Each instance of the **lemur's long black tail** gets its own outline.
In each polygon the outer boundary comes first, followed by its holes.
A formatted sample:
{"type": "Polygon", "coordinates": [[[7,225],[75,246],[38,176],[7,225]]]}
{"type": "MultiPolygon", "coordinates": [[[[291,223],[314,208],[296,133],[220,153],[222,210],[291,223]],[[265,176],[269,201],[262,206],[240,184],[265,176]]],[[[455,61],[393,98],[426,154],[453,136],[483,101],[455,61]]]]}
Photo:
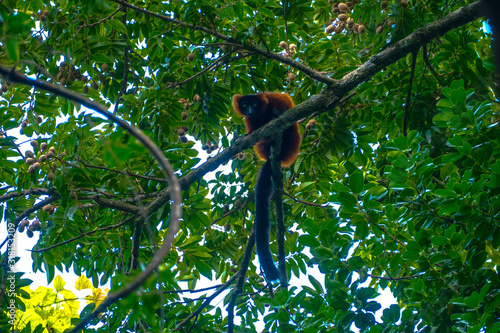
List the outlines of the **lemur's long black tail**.
{"type": "Polygon", "coordinates": [[[271,281],[279,280],[279,272],[274,262],[271,254],[269,241],[270,221],[269,215],[270,213],[270,203],[273,192],[271,162],[268,160],[263,164],[257,181],[255,195],[255,200],[256,210],[254,223],[257,252],[261,266],[267,279],[271,281]]]}

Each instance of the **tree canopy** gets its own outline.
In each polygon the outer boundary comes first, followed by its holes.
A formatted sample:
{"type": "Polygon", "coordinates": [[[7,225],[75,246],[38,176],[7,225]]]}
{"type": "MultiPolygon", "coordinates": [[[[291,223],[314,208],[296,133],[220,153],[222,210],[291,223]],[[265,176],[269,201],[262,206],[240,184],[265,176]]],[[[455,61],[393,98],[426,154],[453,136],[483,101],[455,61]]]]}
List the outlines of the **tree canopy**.
{"type": "Polygon", "coordinates": [[[1,2],[0,191],[2,222],[8,238],[0,241],[0,329],[34,332],[92,331],[113,332],[253,332],[263,330],[270,332],[500,332],[500,224],[500,161],[499,88],[491,42],[479,0],[361,0],[342,3],[330,0],[240,1],[9,0],[1,2]],[[261,164],[251,147],[260,140],[275,136],[298,121],[303,139],[299,157],[291,167],[273,172],[278,194],[273,197],[271,249],[287,278],[276,284],[266,283],[254,254],[254,189],[261,164]],[[235,114],[230,101],[234,94],[253,94],[264,91],[289,93],[297,106],[246,137],[243,119],[235,114]],[[10,268],[25,253],[16,250],[27,236],[39,238],[31,253],[33,272],[42,272],[54,288],[30,289],[32,281],[10,268]],[[91,289],[82,312],[56,270],[79,275],[76,290],[91,289]],[[389,290],[398,302],[384,309],[376,298],[384,290],[389,290]],[[298,285],[287,284],[293,276],[301,279],[298,285]],[[223,294],[223,303],[214,299],[223,294]]]}

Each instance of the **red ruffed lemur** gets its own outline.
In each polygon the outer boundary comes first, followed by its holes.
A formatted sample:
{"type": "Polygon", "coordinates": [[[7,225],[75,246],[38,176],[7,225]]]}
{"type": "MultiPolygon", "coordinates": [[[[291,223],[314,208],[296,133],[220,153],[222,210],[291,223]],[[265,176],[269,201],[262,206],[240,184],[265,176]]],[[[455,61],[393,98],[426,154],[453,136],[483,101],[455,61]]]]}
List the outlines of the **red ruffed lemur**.
{"type": "MultiPolygon", "coordinates": [[[[261,266],[267,279],[271,281],[279,280],[279,272],[273,260],[269,243],[270,220],[269,216],[270,210],[270,202],[273,192],[271,165],[269,158],[271,141],[267,138],[258,142],[255,146],[255,151],[259,158],[266,161],[262,167],[256,184],[255,197],[255,204],[256,208],[254,226],[257,252],[261,266]]],[[[286,111],[294,106],[293,100],[289,94],[285,93],[267,93],[262,92],[255,95],[234,95],[233,100],[233,107],[236,113],[245,117],[245,122],[248,135],[281,115],[286,111]]],[[[282,135],[281,151],[279,157],[282,167],[290,166],[297,159],[300,148],[301,140],[298,123],[295,123],[285,130],[282,135]]]]}

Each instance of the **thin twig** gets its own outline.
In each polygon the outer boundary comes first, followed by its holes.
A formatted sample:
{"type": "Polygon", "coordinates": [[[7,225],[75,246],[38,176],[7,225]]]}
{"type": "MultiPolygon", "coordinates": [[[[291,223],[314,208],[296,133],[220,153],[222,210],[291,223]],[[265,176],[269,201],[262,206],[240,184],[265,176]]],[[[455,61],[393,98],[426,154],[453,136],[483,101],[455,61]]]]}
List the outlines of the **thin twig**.
{"type": "Polygon", "coordinates": [[[178,293],[186,293],[184,292],[193,293],[197,293],[214,289],[216,289],[222,286],[222,284],[219,284],[217,285],[205,288],[198,289],[194,290],[188,289],[174,290],[166,291],[162,292],[165,294],[178,293]]]}
{"type": "Polygon", "coordinates": [[[171,331],[178,331],[190,320],[194,317],[198,316],[202,311],[204,309],[209,305],[211,301],[215,298],[222,292],[228,288],[239,276],[239,272],[237,272],[225,283],[215,292],[204,301],[202,305],[187,317],[179,323],[177,327],[171,331]]]}
{"type": "Polygon", "coordinates": [[[319,204],[306,201],[299,199],[286,192],[283,194],[287,196],[296,202],[304,204],[310,206],[319,207],[324,208],[329,206],[329,204],[328,203],[324,204],[319,204]]]}
{"type": "MultiPolygon", "coordinates": [[[[383,233],[394,241],[400,244],[405,247],[407,245],[396,237],[390,234],[386,228],[380,225],[376,222],[365,212],[365,214],[364,215],[370,224],[376,227],[383,233]]],[[[360,209],[362,208],[360,207],[359,207],[360,209]]]]}
{"type": "Polygon", "coordinates": [[[439,75],[434,68],[430,62],[428,57],[428,53],[427,44],[425,44],[423,45],[423,49],[422,56],[423,54],[423,59],[425,63],[441,86],[443,86],[444,85],[439,75]]]}
{"type": "Polygon", "coordinates": [[[153,181],[162,182],[166,182],[168,181],[162,178],[152,177],[150,177],[136,174],[129,171],[124,171],[116,170],[101,166],[92,165],[87,163],[80,158],[77,160],[85,166],[85,167],[103,170],[121,174],[124,175],[129,176],[133,178],[138,178],[153,181]]]}
{"type": "Polygon", "coordinates": [[[382,280],[395,281],[404,280],[408,280],[412,279],[417,278],[425,274],[426,273],[421,273],[413,276],[399,277],[392,278],[392,277],[377,276],[369,274],[366,275],[369,276],[369,277],[382,280]]]}
{"type": "Polygon", "coordinates": [[[174,83],[167,86],[167,88],[175,88],[180,86],[186,83],[191,81],[205,73],[210,71],[224,64],[244,58],[249,56],[252,54],[246,54],[246,55],[233,58],[230,60],[225,60],[233,53],[237,51],[232,51],[230,52],[225,54],[219,58],[210,65],[206,67],[199,72],[188,78],[178,83],[174,83]]]}
{"type": "Polygon", "coordinates": [[[411,94],[414,75],[416,65],[417,55],[418,55],[417,51],[414,51],[412,55],[412,60],[410,77],[409,86],[406,99],[405,106],[405,110],[403,122],[403,134],[406,138],[407,134],[407,129],[411,112],[411,94]]]}
{"type": "Polygon", "coordinates": [[[63,242],[49,246],[49,247],[36,250],[29,250],[30,252],[39,253],[45,252],[52,249],[60,246],[65,245],[76,240],[93,234],[100,231],[104,231],[112,229],[116,229],[131,222],[134,218],[132,217],[124,221],[117,224],[104,227],[100,228],[87,232],[75,237],[63,242]]]}
{"type": "Polygon", "coordinates": [[[250,261],[255,243],[255,229],[253,227],[248,239],[238,272],[234,275],[238,277],[235,288],[233,289],[230,301],[227,307],[228,317],[228,333],[234,333],[234,309],[236,305],[236,301],[239,295],[241,294],[245,280],[246,272],[247,272],[250,261]]]}

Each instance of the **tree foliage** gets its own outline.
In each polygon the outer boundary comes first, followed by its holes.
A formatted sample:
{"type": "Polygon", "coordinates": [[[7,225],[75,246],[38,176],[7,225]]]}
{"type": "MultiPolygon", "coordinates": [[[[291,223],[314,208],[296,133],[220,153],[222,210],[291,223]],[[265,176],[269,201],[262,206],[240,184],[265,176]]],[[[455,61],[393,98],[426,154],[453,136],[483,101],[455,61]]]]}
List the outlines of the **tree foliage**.
{"type": "MultiPolygon", "coordinates": [[[[34,291],[27,287],[25,287],[20,290],[24,295],[20,308],[16,310],[17,329],[32,332],[39,326],[46,328],[48,332],[60,332],[72,327],[72,320],[79,318],[80,304],[79,300],[72,291],[65,288],[65,283],[60,276],[56,276],[53,281],[54,283],[54,289],[41,286],[34,291]]],[[[93,310],[106,296],[106,292],[98,288],[94,288],[87,277],[81,276],[78,280],[75,286],[77,290],[91,290],[91,294],[85,297],[87,303],[93,310]]]]}
{"type": "MultiPolygon", "coordinates": [[[[107,305],[106,311],[89,319],[95,331],[180,331],[185,332],[258,331],[262,320],[267,331],[328,332],[498,332],[500,328],[499,264],[500,226],[500,137],[498,92],[490,34],[484,29],[478,2],[439,0],[362,0],[339,4],[324,0],[250,1],[147,1],[9,0],[0,4],[2,94],[0,98],[0,198],[4,227],[20,241],[25,237],[39,237],[32,253],[33,271],[45,273],[48,284],[56,278],[56,269],[88,277],[95,288],[110,283],[112,293],[127,287],[150,262],[172,224],[171,189],[153,156],[131,133],[84,107],[98,102],[133,128],[138,128],[159,147],[176,172],[182,191],[182,219],[170,251],[156,271],[133,294],[107,305]],[[253,244],[253,191],[260,164],[250,147],[259,140],[284,129],[298,120],[304,137],[299,158],[291,168],[284,170],[283,206],[287,229],[284,236],[287,275],[308,282],[267,288],[256,260],[249,260],[253,244]],[[271,124],[244,138],[243,121],[232,112],[232,94],[250,94],[261,91],[288,92],[298,106],[271,124]],[[375,298],[384,290],[390,290],[398,302],[384,309],[375,298]],[[211,287],[194,294],[204,278],[211,287]],[[220,292],[225,294],[222,304],[213,300],[220,292]],[[313,266],[321,274],[310,275],[313,266]]],[[[7,240],[1,244],[0,326],[10,328],[8,283],[10,262],[7,240]]],[[[30,282],[16,272],[16,313],[28,312],[38,296],[24,290],[30,282]]],[[[25,331],[62,332],[68,325],[50,326],[47,321],[33,320],[28,327],[18,315],[15,327],[25,331]]],[[[80,315],[81,320],[102,301],[100,294],[80,315]]],[[[279,238],[272,228],[271,251],[278,254],[279,238]]],[[[54,297],[50,321],[62,315],[54,297]]],[[[273,226],[279,225],[279,213],[271,216],[273,226]]]]}

